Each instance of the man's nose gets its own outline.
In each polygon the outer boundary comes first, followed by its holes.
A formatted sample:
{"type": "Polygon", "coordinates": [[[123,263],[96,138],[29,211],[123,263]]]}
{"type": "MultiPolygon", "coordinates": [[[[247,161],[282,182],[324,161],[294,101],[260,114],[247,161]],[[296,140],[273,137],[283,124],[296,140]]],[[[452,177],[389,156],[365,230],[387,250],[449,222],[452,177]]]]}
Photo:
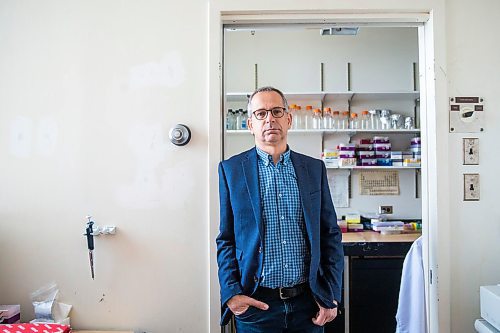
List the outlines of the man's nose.
{"type": "Polygon", "coordinates": [[[266,122],[270,122],[273,121],[273,123],[276,119],[273,115],[271,111],[268,111],[265,120],[266,118],[266,122]]]}

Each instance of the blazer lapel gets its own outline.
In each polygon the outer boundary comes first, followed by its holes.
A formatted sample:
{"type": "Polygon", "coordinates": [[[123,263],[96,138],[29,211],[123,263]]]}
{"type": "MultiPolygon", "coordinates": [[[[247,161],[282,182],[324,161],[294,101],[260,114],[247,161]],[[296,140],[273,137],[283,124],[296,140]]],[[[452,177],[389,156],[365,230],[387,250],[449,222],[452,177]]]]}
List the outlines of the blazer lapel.
{"type": "Polygon", "coordinates": [[[303,208],[304,219],[310,243],[312,243],[313,228],[311,222],[311,201],[309,183],[309,173],[308,169],[303,159],[292,151],[290,156],[295,170],[301,201],[303,208]]]}
{"type": "Polygon", "coordinates": [[[242,162],[242,167],[245,178],[246,183],[250,198],[251,203],[255,218],[261,238],[264,234],[263,230],[262,213],[260,198],[259,185],[258,169],[257,160],[257,153],[255,148],[248,152],[247,156],[242,162]]]}

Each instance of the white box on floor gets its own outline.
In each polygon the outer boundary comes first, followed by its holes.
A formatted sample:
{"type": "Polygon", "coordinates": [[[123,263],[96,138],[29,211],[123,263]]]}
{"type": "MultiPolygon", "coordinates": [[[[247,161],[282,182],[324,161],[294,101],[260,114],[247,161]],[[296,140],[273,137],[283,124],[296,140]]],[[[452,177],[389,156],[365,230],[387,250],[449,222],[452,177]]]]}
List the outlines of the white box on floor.
{"type": "Polygon", "coordinates": [[[480,286],[480,301],[481,317],[498,330],[500,330],[500,285],[494,285],[490,286],[480,286]]]}

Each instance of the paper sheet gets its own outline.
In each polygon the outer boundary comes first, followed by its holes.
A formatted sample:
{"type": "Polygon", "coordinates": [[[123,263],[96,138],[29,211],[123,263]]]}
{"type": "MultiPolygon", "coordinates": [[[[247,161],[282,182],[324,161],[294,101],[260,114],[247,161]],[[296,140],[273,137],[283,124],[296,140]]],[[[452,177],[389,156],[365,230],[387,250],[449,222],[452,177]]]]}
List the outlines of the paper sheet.
{"type": "Polygon", "coordinates": [[[399,195],[399,175],[398,171],[393,170],[389,171],[369,170],[371,171],[362,171],[359,177],[360,195],[399,195]]]}
{"type": "Polygon", "coordinates": [[[333,202],[336,208],[345,208],[349,207],[349,180],[350,170],[340,170],[331,170],[328,174],[328,181],[333,202]]]}

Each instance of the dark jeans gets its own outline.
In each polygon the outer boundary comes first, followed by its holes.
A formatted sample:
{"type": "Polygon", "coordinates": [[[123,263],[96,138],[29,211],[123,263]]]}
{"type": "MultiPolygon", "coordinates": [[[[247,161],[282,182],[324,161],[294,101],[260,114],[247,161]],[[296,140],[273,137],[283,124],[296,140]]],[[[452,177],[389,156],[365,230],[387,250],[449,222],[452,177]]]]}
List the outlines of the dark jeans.
{"type": "Polygon", "coordinates": [[[312,321],[319,309],[309,289],[297,297],[284,300],[266,295],[262,295],[258,290],[252,297],[269,305],[268,310],[261,310],[251,306],[245,313],[235,316],[236,329],[237,333],[324,333],[323,327],[315,325],[312,321]]]}

